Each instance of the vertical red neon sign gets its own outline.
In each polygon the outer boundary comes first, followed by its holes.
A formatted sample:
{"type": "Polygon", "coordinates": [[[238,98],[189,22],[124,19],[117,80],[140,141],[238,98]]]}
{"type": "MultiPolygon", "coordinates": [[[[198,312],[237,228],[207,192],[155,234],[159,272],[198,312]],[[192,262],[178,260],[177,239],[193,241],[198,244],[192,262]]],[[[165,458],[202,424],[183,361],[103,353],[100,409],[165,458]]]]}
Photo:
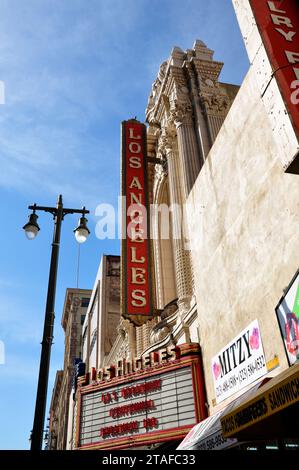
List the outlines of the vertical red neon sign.
{"type": "Polygon", "coordinates": [[[150,262],[149,220],[148,207],[147,170],[146,151],[146,126],[133,119],[122,123],[122,194],[125,198],[126,213],[125,234],[122,246],[122,314],[137,325],[141,325],[150,318],[152,314],[151,295],[150,262]]]}

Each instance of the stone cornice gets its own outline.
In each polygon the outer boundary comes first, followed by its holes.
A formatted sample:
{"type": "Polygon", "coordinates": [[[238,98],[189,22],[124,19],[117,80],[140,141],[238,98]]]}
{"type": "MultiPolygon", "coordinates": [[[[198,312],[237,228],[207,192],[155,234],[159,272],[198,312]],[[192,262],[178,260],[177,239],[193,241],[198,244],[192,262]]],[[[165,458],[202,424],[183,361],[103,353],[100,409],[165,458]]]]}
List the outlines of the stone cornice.
{"type": "Polygon", "coordinates": [[[223,62],[205,60],[201,60],[197,58],[192,58],[191,61],[194,65],[197,73],[200,84],[200,86],[205,85],[205,80],[209,80],[213,82],[215,87],[215,85],[218,81],[218,78],[221,72],[223,66],[223,62]]]}
{"type": "Polygon", "coordinates": [[[200,99],[200,104],[206,113],[225,115],[229,106],[229,100],[225,93],[219,88],[218,79],[223,66],[223,62],[213,61],[213,51],[207,48],[204,43],[200,41],[196,41],[193,50],[189,50],[185,53],[179,48],[174,48],[168,61],[161,64],[157,78],[153,84],[146,111],[146,119],[152,127],[164,127],[170,122],[174,122],[177,128],[183,123],[192,123],[192,106],[188,81],[188,75],[192,82],[193,90],[197,81],[199,88],[198,95],[200,99]]]}
{"type": "Polygon", "coordinates": [[[184,92],[187,96],[188,90],[186,79],[184,75],[184,72],[181,66],[173,65],[169,62],[165,68],[163,82],[160,83],[159,76],[154,83],[151,94],[149,98],[146,110],[146,119],[149,124],[161,123],[164,116],[169,114],[170,100],[173,95],[177,96],[182,93],[180,89],[184,88],[184,92]]]}

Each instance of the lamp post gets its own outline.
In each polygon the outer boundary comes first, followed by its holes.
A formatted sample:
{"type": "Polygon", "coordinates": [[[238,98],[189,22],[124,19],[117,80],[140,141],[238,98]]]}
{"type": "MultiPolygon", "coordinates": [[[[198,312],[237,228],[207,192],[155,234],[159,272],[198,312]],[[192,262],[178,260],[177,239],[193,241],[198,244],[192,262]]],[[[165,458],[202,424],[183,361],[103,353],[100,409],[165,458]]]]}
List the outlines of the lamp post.
{"type": "Polygon", "coordinates": [[[51,258],[46,305],[42,345],[37,392],[33,428],[31,438],[31,450],[41,450],[42,448],[44,421],[45,417],[49,370],[51,349],[53,337],[54,320],[55,316],[54,312],[59,249],[60,242],[61,224],[66,214],[71,214],[78,213],[82,214],[78,227],[74,230],[76,239],[80,243],[85,242],[90,232],[86,225],[87,221],[84,215],[90,212],[83,207],[82,209],[71,209],[63,207],[62,196],[59,195],[56,207],[48,207],[35,205],[27,207],[34,212],[29,217],[29,221],[23,228],[28,239],[31,240],[35,238],[40,229],[37,222],[37,216],[36,211],[42,211],[52,213],[54,221],[54,229],[51,258]]]}

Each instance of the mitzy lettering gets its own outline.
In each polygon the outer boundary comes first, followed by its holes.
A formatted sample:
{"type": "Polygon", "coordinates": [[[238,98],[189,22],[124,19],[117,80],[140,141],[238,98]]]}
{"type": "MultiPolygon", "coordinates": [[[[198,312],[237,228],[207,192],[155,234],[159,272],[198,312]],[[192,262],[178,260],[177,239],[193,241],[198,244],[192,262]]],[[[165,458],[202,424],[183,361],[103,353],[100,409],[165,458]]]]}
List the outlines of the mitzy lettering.
{"type": "Polygon", "coordinates": [[[222,353],[218,355],[218,358],[221,369],[221,378],[230,372],[241,364],[249,358],[250,358],[252,354],[250,349],[249,336],[249,330],[248,330],[226,349],[222,353]]]}

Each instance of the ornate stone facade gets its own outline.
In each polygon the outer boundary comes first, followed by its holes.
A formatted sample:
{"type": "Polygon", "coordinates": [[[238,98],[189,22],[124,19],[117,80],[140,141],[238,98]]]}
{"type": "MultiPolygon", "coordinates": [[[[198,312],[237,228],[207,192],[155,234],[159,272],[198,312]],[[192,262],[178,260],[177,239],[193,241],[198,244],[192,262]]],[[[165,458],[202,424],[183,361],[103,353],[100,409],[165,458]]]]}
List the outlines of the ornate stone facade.
{"type": "MultiPolygon", "coordinates": [[[[183,51],[177,47],[173,49],[170,58],[161,64],[157,77],[153,84],[146,111],[146,119],[149,125],[148,132],[148,155],[162,161],[153,167],[154,171],[150,176],[151,200],[158,208],[152,216],[153,252],[153,265],[154,269],[156,306],[162,312],[167,311],[169,303],[175,310],[169,316],[159,317],[150,334],[150,343],[146,350],[153,350],[166,342],[182,342],[190,340],[189,322],[196,321],[193,271],[190,254],[184,207],[189,194],[213,144],[238,90],[237,86],[220,83],[219,77],[223,64],[213,60],[213,52],[201,41],[196,41],[192,50],[183,51]],[[163,217],[160,208],[161,204],[169,207],[170,211],[163,217]],[[162,236],[163,229],[170,223],[169,238],[162,236]]],[[[191,340],[197,341],[198,337],[191,340]]]]}

